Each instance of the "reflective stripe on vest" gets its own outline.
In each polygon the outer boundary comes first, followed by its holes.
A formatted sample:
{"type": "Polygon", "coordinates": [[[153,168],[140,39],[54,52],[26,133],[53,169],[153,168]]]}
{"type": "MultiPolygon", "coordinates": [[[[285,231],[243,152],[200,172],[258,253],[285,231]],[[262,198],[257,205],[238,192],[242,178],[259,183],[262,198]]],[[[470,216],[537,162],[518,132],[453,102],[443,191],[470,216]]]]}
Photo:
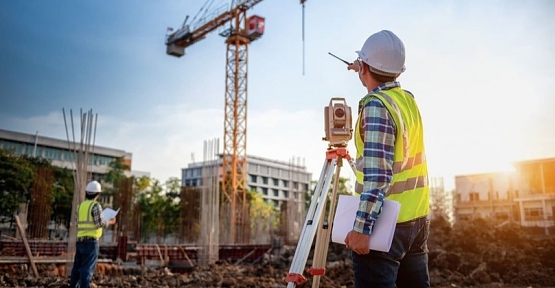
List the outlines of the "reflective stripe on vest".
{"type": "Polygon", "coordinates": [[[95,204],[99,204],[95,201],[89,200],[84,200],[79,206],[78,210],[77,233],[77,237],[81,237],[88,236],[93,237],[99,239],[102,235],[102,227],[96,227],[92,214],[92,210],[95,204]]]}
{"type": "MultiPolygon", "coordinates": [[[[422,120],[416,104],[411,94],[399,88],[388,89],[367,96],[360,101],[363,108],[373,97],[378,98],[384,105],[392,117],[396,128],[393,164],[393,180],[386,189],[386,198],[400,202],[401,206],[397,222],[399,223],[409,221],[427,215],[429,210],[429,194],[427,165],[424,148],[422,120]]],[[[357,180],[355,191],[361,194],[364,184],[364,175],[362,171],[364,164],[363,158],[364,144],[363,138],[364,133],[361,121],[362,113],[361,108],[355,130],[355,142],[357,153],[356,158],[356,172],[357,180]]]]}

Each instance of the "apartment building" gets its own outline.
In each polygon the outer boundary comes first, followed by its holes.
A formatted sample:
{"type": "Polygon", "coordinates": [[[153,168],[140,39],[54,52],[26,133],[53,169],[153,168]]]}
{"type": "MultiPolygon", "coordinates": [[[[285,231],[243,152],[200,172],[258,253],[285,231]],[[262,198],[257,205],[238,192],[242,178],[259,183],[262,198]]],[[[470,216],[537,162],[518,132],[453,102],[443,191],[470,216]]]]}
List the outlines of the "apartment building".
{"type": "Polygon", "coordinates": [[[500,221],[517,221],[524,227],[539,227],[546,228],[546,232],[555,227],[554,217],[555,213],[555,158],[522,161],[513,163],[514,171],[476,174],[455,176],[455,219],[459,220],[479,217],[493,219],[500,221]]]}
{"type": "MultiPolygon", "coordinates": [[[[305,194],[311,187],[311,180],[312,174],[307,171],[306,166],[294,163],[294,160],[290,163],[256,156],[249,155],[247,158],[247,186],[249,190],[256,191],[269,203],[273,203],[278,209],[284,201],[293,200],[304,203],[305,194]]],[[[182,186],[191,187],[202,187],[202,173],[203,169],[213,169],[215,164],[219,165],[219,178],[221,182],[222,174],[222,158],[220,157],[218,161],[208,162],[199,162],[189,164],[187,168],[182,168],[182,186]]]]}

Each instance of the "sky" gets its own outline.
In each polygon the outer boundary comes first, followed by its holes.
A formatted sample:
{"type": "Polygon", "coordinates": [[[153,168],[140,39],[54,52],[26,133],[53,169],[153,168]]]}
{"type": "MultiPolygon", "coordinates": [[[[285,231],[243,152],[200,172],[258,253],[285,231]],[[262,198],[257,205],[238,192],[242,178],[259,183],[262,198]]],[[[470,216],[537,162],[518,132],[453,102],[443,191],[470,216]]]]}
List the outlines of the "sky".
{"type": "MultiPolygon", "coordinates": [[[[303,43],[302,7],[297,0],[264,0],[248,11],[248,15],[265,17],[265,34],[248,46],[247,154],[288,162],[298,158],[318,180],[325,159],[324,108],[332,97],[344,98],[356,114],[358,100],[367,94],[356,74],[327,52],[352,61],[368,36],[383,29],[391,30],[401,38],[406,48],[406,70],[398,79],[403,87],[415,95],[423,117],[428,164],[431,176],[444,178],[447,187],[456,175],[506,170],[513,161],[555,157],[555,17],[555,1],[471,0],[316,1],[306,0],[303,43]]],[[[152,177],[162,181],[181,176],[181,170],[194,161],[203,161],[203,141],[223,138],[226,46],[217,30],[185,50],[186,55],[180,58],[167,55],[164,41],[168,27],[179,28],[188,14],[192,20],[206,0],[86,1],[52,0],[3,0],[0,6],[0,128],[42,136],[66,139],[63,112],[93,111],[98,116],[95,145],[124,150],[133,154],[133,170],[150,172],[152,177]]],[[[213,0],[212,9],[231,2],[213,0]]],[[[352,178],[352,172],[343,167],[342,175],[352,178]]],[[[352,142],[348,150],[353,157],[356,151],[352,142]]]]}

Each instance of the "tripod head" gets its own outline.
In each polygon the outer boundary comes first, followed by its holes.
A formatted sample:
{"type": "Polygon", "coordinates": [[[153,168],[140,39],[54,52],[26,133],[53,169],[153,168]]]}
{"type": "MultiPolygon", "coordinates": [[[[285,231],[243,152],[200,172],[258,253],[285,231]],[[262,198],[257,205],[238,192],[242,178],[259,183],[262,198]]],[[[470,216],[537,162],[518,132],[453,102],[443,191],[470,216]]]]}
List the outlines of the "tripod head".
{"type": "Polygon", "coordinates": [[[329,148],[343,147],[347,147],[349,141],[352,137],[352,118],[351,109],[347,104],[344,98],[331,98],[328,106],[324,107],[324,112],[325,136],[321,139],[329,142],[329,148]]]}

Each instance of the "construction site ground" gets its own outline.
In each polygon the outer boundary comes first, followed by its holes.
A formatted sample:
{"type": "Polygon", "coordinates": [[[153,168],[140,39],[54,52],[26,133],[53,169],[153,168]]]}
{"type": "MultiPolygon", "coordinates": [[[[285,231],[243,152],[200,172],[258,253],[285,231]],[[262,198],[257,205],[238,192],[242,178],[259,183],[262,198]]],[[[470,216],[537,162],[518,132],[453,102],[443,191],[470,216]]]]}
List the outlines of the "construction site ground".
{"type": "MultiPolygon", "coordinates": [[[[495,225],[482,220],[476,220],[463,225],[449,226],[445,221],[433,221],[429,241],[429,265],[432,287],[478,287],[482,288],[501,287],[515,288],[542,287],[555,287],[555,239],[544,234],[541,228],[535,234],[511,224],[495,225]]],[[[179,273],[166,268],[147,268],[136,265],[126,265],[109,262],[99,263],[93,279],[94,287],[286,287],[284,280],[294,253],[295,247],[287,246],[268,254],[254,264],[250,263],[237,264],[223,260],[205,267],[197,266],[179,273]]],[[[66,273],[64,264],[37,264],[40,277],[34,277],[27,264],[1,264],[0,269],[0,287],[68,287],[69,278],[62,276],[66,273]]],[[[354,287],[349,251],[342,245],[332,243],[329,250],[325,275],[321,278],[320,287],[326,288],[354,287]]],[[[305,272],[308,281],[296,287],[312,287],[312,277],[305,272]]],[[[0,256],[8,257],[9,251],[1,251],[0,256]]],[[[311,254],[306,267],[310,267],[311,254]]]]}

